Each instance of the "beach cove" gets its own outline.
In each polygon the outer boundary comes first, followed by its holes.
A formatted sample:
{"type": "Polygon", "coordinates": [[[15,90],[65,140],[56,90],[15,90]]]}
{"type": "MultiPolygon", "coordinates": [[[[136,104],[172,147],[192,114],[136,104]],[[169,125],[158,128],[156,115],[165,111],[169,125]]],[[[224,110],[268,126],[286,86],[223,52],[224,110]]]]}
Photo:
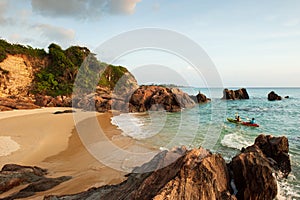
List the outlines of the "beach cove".
{"type": "MultiPolygon", "coordinates": [[[[1,142],[11,146],[11,152],[2,152],[6,155],[0,156],[0,163],[1,167],[5,164],[13,163],[28,166],[38,166],[49,170],[48,177],[67,176],[73,176],[71,180],[67,181],[48,191],[39,193],[27,199],[43,199],[44,195],[54,194],[58,195],[78,192],[86,190],[92,187],[98,187],[102,185],[119,183],[124,180],[126,172],[117,170],[106,166],[91,155],[82,143],[78,134],[75,128],[75,124],[72,113],[67,113],[54,115],[53,113],[57,111],[62,111],[71,108],[44,108],[33,110],[19,110],[4,112],[0,112],[1,136],[6,138],[1,140],[1,142]],[[14,145],[18,146],[18,150],[14,145]]],[[[99,114],[101,113],[94,113],[98,120],[106,135],[109,140],[114,140],[114,144],[122,149],[141,148],[133,139],[121,135],[121,131],[110,123],[112,113],[99,114]]],[[[7,196],[26,186],[20,186],[0,195],[0,198],[7,196]]],[[[89,124],[89,118],[83,119],[78,123],[89,124]]]]}

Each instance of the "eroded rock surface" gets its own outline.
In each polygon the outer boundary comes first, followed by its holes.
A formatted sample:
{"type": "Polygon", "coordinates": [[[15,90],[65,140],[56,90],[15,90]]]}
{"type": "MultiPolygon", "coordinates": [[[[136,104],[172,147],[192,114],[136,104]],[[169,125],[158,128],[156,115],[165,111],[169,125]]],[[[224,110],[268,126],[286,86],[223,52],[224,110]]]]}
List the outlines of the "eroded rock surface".
{"type": "Polygon", "coordinates": [[[223,95],[222,99],[229,100],[236,100],[245,99],[249,99],[249,96],[247,90],[244,88],[239,89],[234,91],[235,90],[230,90],[226,88],[225,90],[224,88],[223,95]]]}

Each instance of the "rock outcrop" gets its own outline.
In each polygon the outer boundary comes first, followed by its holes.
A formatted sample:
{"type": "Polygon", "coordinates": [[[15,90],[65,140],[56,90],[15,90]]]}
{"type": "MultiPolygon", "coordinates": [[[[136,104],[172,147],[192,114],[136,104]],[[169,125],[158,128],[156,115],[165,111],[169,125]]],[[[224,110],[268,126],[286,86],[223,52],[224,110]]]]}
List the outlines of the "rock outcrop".
{"type": "Polygon", "coordinates": [[[226,88],[225,90],[224,88],[223,95],[222,99],[229,100],[236,100],[245,99],[249,99],[249,96],[247,90],[244,88],[239,89],[234,91],[235,90],[230,90],[226,88]]]}
{"type": "Polygon", "coordinates": [[[286,137],[275,137],[268,135],[259,135],[256,139],[254,145],[248,147],[242,150],[242,153],[233,158],[230,164],[230,168],[233,175],[233,178],[238,191],[236,195],[238,199],[274,199],[277,194],[277,185],[276,178],[273,173],[276,172],[278,176],[282,174],[286,178],[291,171],[291,165],[288,153],[289,149],[288,140],[286,137]]]}
{"type": "Polygon", "coordinates": [[[165,151],[162,152],[156,156],[149,162],[140,167],[134,169],[132,173],[128,175],[128,179],[119,185],[109,186],[105,186],[98,188],[93,188],[85,192],[73,195],[67,195],[58,197],[54,196],[45,197],[46,200],[54,200],[62,199],[66,200],[83,199],[129,199],[133,200],[144,199],[156,199],[154,200],[167,199],[237,199],[232,195],[230,194],[229,177],[225,161],[220,155],[215,155],[202,148],[192,150],[188,151],[184,148],[179,148],[169,152],[165,151]]]}
{"type": "Polygon", "coordinates": [[[140,86],[132,95],[129,101],[129,112],[144,112],[148,110],[165,110],[169,112],[174,112],[179,111],[184,108],[190,108],[195,106],[195,102],[185,93],[179,89],[175,88],[167,88],[159,86],[140,86]]]}
{"type": "Polygon", "coordinates": [[[282,97],[277,94],[273,91],[271,91],[268,95],[268,99],[269,101],[282,100],[282,97]]]}
{"type": "Polygon", "coordinates": [[[23,185],[27,184],[27,186],[19,191],[5,198],[1,198],[4,200],[9,200],[28,197],[33,195],[37,192],[44,191],[50,189],[59,184],[72,178],[70,177],[64,176],[56,178],[49,178],[45,177],[47,170],[38,167],[22,166],[14,164],[8,164],[4,166],[0,172],[0,194],[20,185],[23,185]]]}
{"type": "Polygon", "coordinates": [[[205,95],[199,92],[196,96],[189,96],[197,103],[206,103],[211,101],[211,99],[206,97],[205,95]]]}
{"type": "Polygon", "coordinates": [[[279,137],[274,137],[270,135],[260,135],[256,138],[255,143],[255,145],[259,147],[265,156],[273,160],[272,165],[273,168],[278,169],[280,170],[283,177],[287,177],[288,175],[291,171],[291,164],[289,154],[288,155],[289,149],[289,145],[288,140],[285,136],[279,137]]]}
{"type": "Polygon", "coordinates": [[[28,99],[26,100],[18,99],[14,99],[2,97],[0,97],[0,111],[9,111],[15,109],[33,109],[40,108],[39,106],[35,105],[33,101],[28,99]]]}

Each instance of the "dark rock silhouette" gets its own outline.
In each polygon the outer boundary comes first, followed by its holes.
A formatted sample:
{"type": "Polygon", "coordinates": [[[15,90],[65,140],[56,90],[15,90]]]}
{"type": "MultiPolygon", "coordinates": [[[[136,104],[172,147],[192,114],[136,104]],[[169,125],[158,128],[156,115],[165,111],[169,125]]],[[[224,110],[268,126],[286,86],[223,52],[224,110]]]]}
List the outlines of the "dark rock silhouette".
{"type": "Polygon", "coordinates": [[[268,95],[268,99],[269,101],[282,100],[282,97],[277,94],[273,91],[271,91],[268,95]]]}
{"type": "Polygon", "coordinates": [[[211,99],[206,97],[205,95],[199,92],[196,96],[190,96],[190,98],[191,98],[197,103],[206,103],[211,101],[211,99]]]}
{"type": "Polygon", "coordinates": [[[235,90],[230,90],[226,88],[225,88],[223,92],[223,96],[222,99],[229,100],[236,100],[245,99],[249,99],[249,96],[247,90],[244,88],[239,89],[234,91],[235,90]]]}

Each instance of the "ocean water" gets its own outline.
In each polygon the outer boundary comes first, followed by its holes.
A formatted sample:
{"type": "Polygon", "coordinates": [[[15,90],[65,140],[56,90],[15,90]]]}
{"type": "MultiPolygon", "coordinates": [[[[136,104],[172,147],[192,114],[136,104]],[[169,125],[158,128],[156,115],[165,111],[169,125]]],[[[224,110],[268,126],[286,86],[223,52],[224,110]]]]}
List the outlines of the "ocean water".
{"type": "Polygon", "coordinates": [[[270,134],[276,136],[286,136],[289,140],[289,144],[292,167],[292,172],[287,179],[279,181],[280,190],[279,199],[300,199],[300,95],[300,88],[246,88],[251,99],[247,100],[227,101],[221,100],[223,89],[191,88],[180,88],[184,91],[191,95],[195,95],[200,91],[212,99],[211,103],[198,105],[191,109],[185,109],[181,112],[175,113],[170,113],[162,111],[133,114],[123,114],[112,117],[112,123],[116,125],[122,130],[124,135],[131,137],[143,143],[159,149],[169,149],[175,146],[179,146],[184,145],[190,148],[202,146],[209,149],[213,152],[218,152],[228,161],[239,152],[240,149],[253,144],[256,137],[260,134],[270,134]],[[254,117],[260,126],[259,128],[242,126],[230,123],[226,121],[227,117],[234,117],[236,113],[244,120],[254,117]],[[289,98],[278,101],[267,101],[267,94],[273,90],[282,97],[289,96],[289,98]]]}

